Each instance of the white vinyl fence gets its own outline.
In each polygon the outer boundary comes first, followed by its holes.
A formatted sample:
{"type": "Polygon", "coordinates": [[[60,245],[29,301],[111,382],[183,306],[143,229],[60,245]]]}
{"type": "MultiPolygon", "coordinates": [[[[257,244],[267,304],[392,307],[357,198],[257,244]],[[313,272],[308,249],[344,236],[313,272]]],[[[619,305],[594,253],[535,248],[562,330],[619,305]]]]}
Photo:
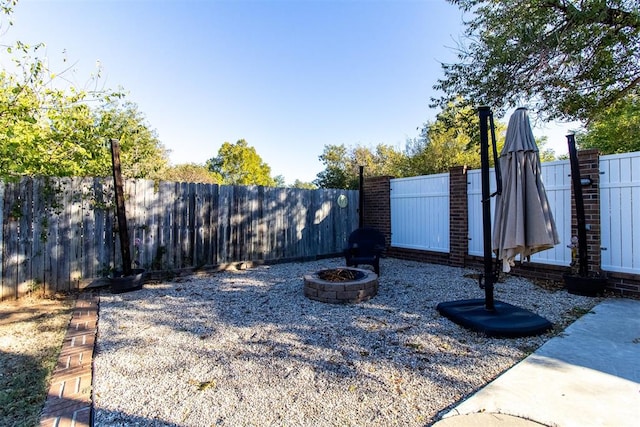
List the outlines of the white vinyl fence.
{"type": "Polygon", "coordinates": [[[391,180],[391,245],[396,247],[443,252],[449,252],[449,229],[450,225],[449,204],[449,173],[426,176],[397,179],[391,180]]]}
{"type": "MultiPolygon", "coordinates": [[[[531,257],[531,261],[546,264],[568,266],[571,260],[570,251],[567,247],[571,238],[571,189],[570,166],[568,160],[543,163],[541,168],[542,172],[542,178],[561,242],[553,248],[536,254],[531,257]]],[[[481,194],[481,170],[468,171],[469,238],[469,255],[483,256],[483,242],[481,194]]],[[[491,193],[495,192],[495,175],[492,168],[490,172],[491,193]]],[[[495,196],[491,200],[491,219],[493,228],[493,222],[495,203],[495,196]]]]}
{"type": "Polygon", "coordinates": [[[635,274],[640,273],[640,152],[601,156],[600,161],[600,185],[602,270],[609,271],[623,272],[635,274]]]}
{"type": "MultiPolygon", "coordinates": [[[[640,152],[600,157],[601,240],[602,270],[640,274],[640,152]]],[[[449,253],[449,173],[435,175],[391,180],[391,246],[449,253]]],[[[571,238],[571,182],[569,160],[542,163],[542,177],[561,242],[552,249],[538,253],[531,257],[532,262],[555,265],[568,266],[570,262],[570,251],[567,247],[571,238]]],[[[468,171],[469,255],[483,256],[481,175],[480,170],[468,171]]],[[[495,176],[492,168],[490,178],[492,192],[495,191],[495,176]]],[[[494,196],[491,200],[492,220],[495,203],[494,196]]]]}

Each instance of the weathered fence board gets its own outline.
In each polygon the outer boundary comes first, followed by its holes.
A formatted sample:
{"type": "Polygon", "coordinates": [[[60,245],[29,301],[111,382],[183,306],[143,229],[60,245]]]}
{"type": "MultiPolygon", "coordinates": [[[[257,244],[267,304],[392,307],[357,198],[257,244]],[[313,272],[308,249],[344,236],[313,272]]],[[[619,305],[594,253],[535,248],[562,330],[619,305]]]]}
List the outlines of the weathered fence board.
{"type": "MultiPolygon", "coordinates": [[[[171,270],[224,264],[245,261],[270,261],[331,255],[341,252],[350,232],[358,226],[358,191],[311,190],[247,186],[231,186],[127,180],[125,184],[125,204],[134,266],[152,270],[171,270]],[[348,207],[340,208],[336,202],[340,193],[348,197],[348,207]]],[[[83,287],[121,267],[120,243],[117,237],[113,183],[111,178],[25,178],[19,181],[0,184],[0,246],[2,257],[0,264],[0,299],[13,298],[39,288],[43,292],[67,291],[83,287]]]]}

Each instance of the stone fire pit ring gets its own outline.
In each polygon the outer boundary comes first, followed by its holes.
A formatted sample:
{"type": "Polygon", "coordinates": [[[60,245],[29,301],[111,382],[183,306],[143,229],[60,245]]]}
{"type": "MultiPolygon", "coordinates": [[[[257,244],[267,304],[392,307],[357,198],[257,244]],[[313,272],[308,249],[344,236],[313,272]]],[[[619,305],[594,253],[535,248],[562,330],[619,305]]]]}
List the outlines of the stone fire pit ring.
{"type": "Polygon", "coordinates": [[[327,303],[341,304],[350,303],[357,303],[368,300],[377,294],[378,290],[378,277],[374,272],[369,270],[349,267],[338,267],[307,274],[303,276],[304,282],[304,295],[310,299],[327,303]],[[348,270],[353,272],[357,277],[352,280],[335,281],[323,280],[320,276],[322,272],[333,271],[337,270],[348,270]]]}

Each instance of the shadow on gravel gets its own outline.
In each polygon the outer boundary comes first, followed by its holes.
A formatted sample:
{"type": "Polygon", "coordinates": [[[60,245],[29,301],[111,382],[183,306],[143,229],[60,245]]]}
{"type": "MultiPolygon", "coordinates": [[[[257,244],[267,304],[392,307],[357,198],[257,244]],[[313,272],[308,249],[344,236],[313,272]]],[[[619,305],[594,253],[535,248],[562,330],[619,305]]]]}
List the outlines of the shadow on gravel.
{"type": "MultiPolygon", "coordinates": [[[[436,312],[435,305],[445,297],[451,298],[452,288],[449,295],[431,294],[428,281],[423,279],[451,280],[453,274],[468,287],[478,287],[473,279],[463,279],[461,269],[445,269],[445,277],[434,277],[427,264],[420,265],[421,275],[415,275],[415,263],[408,263],[404,275],[383,272],[378,295],[369,301],[357,304],[341,305],[327,304],[307,299],[302,292],[302,275],[308,271],[304,264],[293,270],[295,277],[282,277],[279,269],[266,267],[215,274],[205,281],[174,282],[123,295],[120,304],[119,332],[131,331],[135,333],[102,334],[99,340],[108,347],[148,345],[144,338],[135,332],[139,326],[132,320],[142,312],[157,325],[179,332],[191,334],[198,341],[216,340],[218,329],[238,329],[235,345],[225,351],[217,346],[208,351],[206,345],[201,346],[201,356],[209,358],[214,363],[237,358],[262,360],[266,363],[277,363],[280,358],[293,359],[313,367],[314,371],[342,377],[368,374],[356,369],[356,362],[383,361],[400,369],[409,369],[429,375],[448,376],[446,363],[451,363],[451,353],[470,359],[481,357],[473,348],[487,345],[489,341],[476,333],[461,331],[452,334],[452,329],[460,329],[436,312]],[[253,330],[249,335],[243,335],[243,329],[253,330]]],[[[510,347],[508,340],[492,339],[496,355],[505,350],[500,344],[510,347]]],[[[447,381],[469,385],[466,377],[451,375],[447,381]]],[[[329,265],[340,266],[342,260],[330,260],[329,265]]]]}
{"type": "MultiPolygon", "coordinates": [[[[469,271],[442,266],[383,259],[378,295],[364,303],[345,305],[327,304],[304,298],[302,275],[311,271],[342,266],[343,259],[333,259],[285,266],[265,266],[254,269],[222,272],[205,279],[190,279],[145,286],[144,290],[118,295],[102,295],[97,353],[154,355],[155,369],[176,372],[188,371],[184,361],[164,355],[163,346],[175,346],[175,352],[187,360],[197,360],[225,374],[224,367],[234,362],[276,368],[282,382],[306,370],[325,381],[344,383],[346,389],[352,377],[365,378],[372,389],[383,390],[391,396],[401,396],[417,383],[431,393],[442,393],[451,405],[494,378],[499,372],[489,366],[497,363],[506,369],[546,341],[549,335],[518,340],[491,338],[462,329],[437,313],[435,307],[439,301],[477,297],[482,294],[475,279],[463,277],[469,271]],[[172,333],[175,342],[165,342],[162,337],[172,333]]],[[[195,391],[208,387],[208,378],[189,378],[195,391]]],[[[423,409],[426,424],[444,407],[423,409]]],[[[146,367],[138,371],[126,374],[144,376],[146,367]]],[[[549,292],[539,289],[534,292],[549,292]]]]}

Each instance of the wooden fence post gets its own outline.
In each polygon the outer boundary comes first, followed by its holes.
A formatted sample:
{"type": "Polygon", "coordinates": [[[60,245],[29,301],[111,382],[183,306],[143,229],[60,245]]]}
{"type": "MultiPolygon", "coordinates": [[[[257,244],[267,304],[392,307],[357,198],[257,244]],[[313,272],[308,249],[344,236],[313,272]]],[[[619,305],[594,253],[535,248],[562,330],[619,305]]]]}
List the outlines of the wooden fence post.
{"type": "Polygon", "coordinates": [[[120,149],[118,140],[112,138],[111,145],[113,168],[113,174],[115,190],[116,208],[118,223],[118,230],[120,239],[120,243],[122,255],[123,271],[123,276],[130,276],[132,272],[131,264],[130,243],[127,225],[126,215],[124,201],[123,182],[121,173],[120,154],[120,149]]]}

